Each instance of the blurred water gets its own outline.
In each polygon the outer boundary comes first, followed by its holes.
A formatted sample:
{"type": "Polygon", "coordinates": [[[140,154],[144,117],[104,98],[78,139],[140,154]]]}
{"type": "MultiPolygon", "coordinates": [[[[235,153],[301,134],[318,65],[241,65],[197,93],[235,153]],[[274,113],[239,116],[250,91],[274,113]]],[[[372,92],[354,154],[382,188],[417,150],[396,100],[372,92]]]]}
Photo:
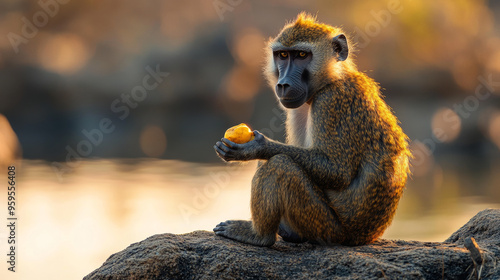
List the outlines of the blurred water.
{"type": "MultiPolygon", "coordinates": [[[[182,233],[200,229],[211,230],[216,223],[228,219],[249,219],[250,182],[256,164],[217,165],[189,163],[176,161],[144,159],[140,160],[91,160],[83,161],[60,181],[48,162],[24,160],[18,167],[17,193],[18,203],[18,260],[16,273],[8,272],[5,261],[0,271],[0,279],[80,279],[98,267],[112,254],[123,249],[132,243],[140,241],[154,234],[165,233],[182,233]]],[[[476,192],[462,189],[464,175],[474,179],[474,175],[441,168],[422,177],[416,177],[409,183],[393,224],[385,234],[383,238],[398,239],[412,239],[426,241],[442,241],[480,210],[490,207],[499,207],[499,193],[494,186],[476,192]]],[[[2,227],[0,233],[0,249],[3,254],[7,252],[7,231],[2,227]]],[[[6,208],[6,190],[0,194],[2,210],[6,208]]],[[[477,185],[472,185],[473,189],[477,189],[477,185]]]]}

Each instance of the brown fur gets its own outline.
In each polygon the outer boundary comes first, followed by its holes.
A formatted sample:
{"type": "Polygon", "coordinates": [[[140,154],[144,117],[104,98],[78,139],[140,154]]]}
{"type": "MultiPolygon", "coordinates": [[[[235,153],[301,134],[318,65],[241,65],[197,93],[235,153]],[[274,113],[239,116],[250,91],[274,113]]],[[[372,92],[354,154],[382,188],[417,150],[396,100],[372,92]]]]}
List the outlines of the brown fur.
{"type": "MultiPolygon", "coordinates": [[[[312,47],[311,78],[315,93],[311,100],[298,109],[287,110],[287,145],[275,142],[269,144],[252,182],[252,195],[251,199],[252,221],[227,221],[221,235],[243,242],[263,246],[273,245],[281,222],[302,238],[319,243],[338,243],[350,245],[368,244],[381,236],[392,220],[409,173],[408,159],[411,155],[408,149],[407,138],[399,126],[396,118],[381,97],[379,86],[373,80],[357,70],[351,59],[338,62],[331,46],[331,39],[341,33],[340,29],[316,22],[314,18],[303,13],[293,23],[286,25],[279,35],[269,42],[271,48],[302,46],[312,47]]],[[[265,72],[273,87],[277,80],[275,66],[271,60],[265,72]]]]}
{"type": "Polygon", "coordinates": [[[314,43],[320,41],[325,38],[332,34],[338,34],[342,33],[339,28],[335,28],[331,26],[325,24],[317,23],[315,19],[305,13],[300,13],[294,23],[292,23],[284,27],[284,28],[278,36],[279,40],[283,45],[288,47],[299,41],[304,42],[314,43]]]}

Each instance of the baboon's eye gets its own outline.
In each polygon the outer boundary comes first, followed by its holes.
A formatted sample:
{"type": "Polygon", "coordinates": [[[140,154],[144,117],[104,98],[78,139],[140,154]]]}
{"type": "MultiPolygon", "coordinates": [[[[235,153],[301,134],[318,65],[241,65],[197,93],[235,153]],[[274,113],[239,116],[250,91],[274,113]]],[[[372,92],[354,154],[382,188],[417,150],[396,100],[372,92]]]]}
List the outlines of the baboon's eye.
{"type": "Polygon", "coordinates": [[[302,51],[299,52],[299,57],[303,58],[307,56],[307,53],[302,51]]]}
{"type": "Polygon", "coordinates": [[[280,52],[279,55],[279,57],[283,59],[288,57],[288,53],[286,52],[280,52]]]}

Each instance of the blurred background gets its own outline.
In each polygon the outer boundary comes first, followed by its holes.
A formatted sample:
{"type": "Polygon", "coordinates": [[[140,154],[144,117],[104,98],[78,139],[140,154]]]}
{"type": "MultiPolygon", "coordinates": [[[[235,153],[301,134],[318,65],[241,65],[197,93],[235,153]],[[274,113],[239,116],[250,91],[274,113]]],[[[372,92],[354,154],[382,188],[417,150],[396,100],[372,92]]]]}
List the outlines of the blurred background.
{"type": "MultiPolygon", "coordinates": [[[[212,147],[228,127],[244,122],[277,140],[283,140],[283,114],[261,72],[265,43],[302,10],[317,15],[319,21],[343,27],[354,47],[358,68],[380,83],[386,101],[392,108],[409,138],[414,155],[411,177],[394,222],[383,238],[442,241],[480,210],[500,205],[500,1],[451,0],[301,1],[247,1],[243,0],[187,1],[80,1],[56,0],[26,1],[5,0],[0,3],[0,166],[5,172],[0,197],[1,215],[7,223],[7,165],[15,165],[17,173],[17,273],[9,272],[4,260],[0,273],[1,279],[80,279],[102,264],[109,255],[154,234],[188,232],[199,229],[210,230],[219,222],[230,218],[249,219],[250,182],[256,163],[225,165],[215,154],[212,147]]],[[[2,256],[7,254],[7,230],[0,226],[0,248],[2,256]]]]}

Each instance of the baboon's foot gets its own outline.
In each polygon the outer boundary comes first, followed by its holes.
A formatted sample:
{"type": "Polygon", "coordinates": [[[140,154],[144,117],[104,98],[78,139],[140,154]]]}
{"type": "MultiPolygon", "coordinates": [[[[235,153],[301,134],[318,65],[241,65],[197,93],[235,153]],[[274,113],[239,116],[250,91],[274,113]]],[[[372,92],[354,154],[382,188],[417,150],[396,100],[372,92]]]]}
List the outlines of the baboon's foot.
{"type": "Polygon", "coordinates": [[[281,236],[283,240],[287,242],[298,243],[302,243],[308,241],[306,238],[303,238],[301,237],[290,228],[290,227],[283,223],[281,223],[279,227],[278,234],[279,235],[281,236]]]}
{"type": "Polygon", "coordinates": [[[213,229],[216,235],[222,236],[231,239],[244,243],[259,246],[270,246],[274,244],[276,240],[276,234],[274,233],[269,235],[263,236],[257,234],[253,229],[251,221],[235,220],[228,220],[220,223],[213,229]]]}

